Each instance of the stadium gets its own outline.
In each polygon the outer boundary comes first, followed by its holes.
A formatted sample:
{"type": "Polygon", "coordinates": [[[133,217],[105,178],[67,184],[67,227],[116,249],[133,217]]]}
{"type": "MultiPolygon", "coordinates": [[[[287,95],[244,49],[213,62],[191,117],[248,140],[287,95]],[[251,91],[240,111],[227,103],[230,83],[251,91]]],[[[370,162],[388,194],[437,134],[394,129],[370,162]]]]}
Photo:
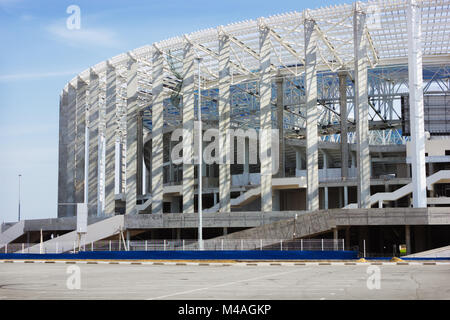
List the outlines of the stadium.
{"type": "Polygon", "coordinates": [[[126,52],[82,71],[63,88],[60,97],[59,123],[58,212],[57,219],[27,220],[1,225],[0,244],[29,252],[68,252],[81,242],[91,249],[118,246],[131,250],[149,245],[196,248],[195,239],[201,238],[203,248],[223,248],[223,243],[242,248],[270,248],[306,243],[324,248],[323,238],[334,249],[356,250],[372,256],[399,255],[399,246],[405,245],[407,255],[450,245],[450,3],[445,0],[384,0],[353,3],[259,18],[186,34],[126,52]],[[77,217],[86,216],[87,229],[77,230],[77,217]]]}

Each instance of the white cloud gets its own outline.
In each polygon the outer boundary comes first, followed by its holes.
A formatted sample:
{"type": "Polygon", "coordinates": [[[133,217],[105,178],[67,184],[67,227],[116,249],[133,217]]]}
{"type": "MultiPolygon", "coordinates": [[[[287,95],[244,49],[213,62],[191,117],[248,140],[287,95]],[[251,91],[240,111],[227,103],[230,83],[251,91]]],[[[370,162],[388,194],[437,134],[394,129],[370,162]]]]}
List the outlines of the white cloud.
{"type": "Polygon", "coordinates": [[[46,30],[54,37],[58,40],[61,41],[70,46],[78,47],[79,46],[91,46],[112,47],[117,47],[120,43],[117,37],[116,33],[111,30],[99,28],[86,28],[82,26],[80,30],[69,30],[66,26],[65,22],[63,23],[60,22],[47,26],[46,30]]]}
{"type": "Polygon", "coordinates": [[[66,76],[71,75],[75,75],[79,73],[79,71],[64,71],[60,72],[50,72],[34,73],[30,73],[12,74],[0,75],[0,82],[11,81],[20,80],[39,79],[53,77],[66,76]]]}

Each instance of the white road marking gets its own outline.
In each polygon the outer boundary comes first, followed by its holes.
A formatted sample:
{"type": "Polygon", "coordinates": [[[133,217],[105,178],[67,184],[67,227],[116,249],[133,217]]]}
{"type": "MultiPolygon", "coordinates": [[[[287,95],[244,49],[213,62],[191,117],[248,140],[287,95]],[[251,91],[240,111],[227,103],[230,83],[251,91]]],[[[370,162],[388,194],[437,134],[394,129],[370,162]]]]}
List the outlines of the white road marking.
{"type": "Polygon", "coordinates": [[[221,287],[236,284],[238,283],[252,281],[275,276],[283,275],[291,273],[298,271],[299,270],[291,270],[293,271],[279,273],[271,274],[263,276],[246,279],[230,282],[225,283],[216,285],[189,290],[166,295],[150,298],[149,298],[145,300],[150,300],[163,299],[168,297],[172,297],[177,295],[181,295],[185,294],[199,291],[206,290],[213,288],[221,287]]]}

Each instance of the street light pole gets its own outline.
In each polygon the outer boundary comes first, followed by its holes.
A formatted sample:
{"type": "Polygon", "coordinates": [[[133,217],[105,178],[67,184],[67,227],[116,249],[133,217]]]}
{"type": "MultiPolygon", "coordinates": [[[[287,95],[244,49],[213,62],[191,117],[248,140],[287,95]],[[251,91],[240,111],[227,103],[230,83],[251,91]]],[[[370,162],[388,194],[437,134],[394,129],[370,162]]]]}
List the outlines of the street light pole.
{"type": "Polygon", "coordinates": [[[199,251],[204,249],[203,245],[202,222],[202,161],[202,134],[201,101],[201,75],[200,68],[201,58],[196,58],[198,65],[198,119],[199,127],[198,156],[199,160],[198,173],[198,213],[199,217],[198,234],[198,241],[199,251]]]}
{"type": "Polygon", "coordinates": [[[18,220],[20,223],[20,182],[21,174],[18,175],[19,179],[19,195],[18,210],[18,220]]]}

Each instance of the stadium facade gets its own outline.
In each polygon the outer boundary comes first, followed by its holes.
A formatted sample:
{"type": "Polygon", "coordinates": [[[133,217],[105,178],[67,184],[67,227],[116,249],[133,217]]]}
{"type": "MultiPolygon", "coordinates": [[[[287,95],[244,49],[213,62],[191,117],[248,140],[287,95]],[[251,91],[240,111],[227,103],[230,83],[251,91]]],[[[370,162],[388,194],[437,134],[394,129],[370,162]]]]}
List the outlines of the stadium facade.
{"type": "Polygon", "coordinates": [[[76,216],[76,204],[85,203],[91,221],[121,216],[121,225],[131,238],[192,238],[196,236],[196,219],[190,224],[183,222],[184,217],[195,217],[197,212],[199,175],[202,187],[202,206],[205,217],[205,238],[211,238],[284,219],[308,215],[318,218],[309,222],[313,230],[323,217],[341,217],[332,227],[304,233],[304,237],[325,236],[347,238],[348,246],[360,244],[362,238],[372,239],[373,251],[380,252],[395,243],[407,243],[409,252],[422,250],[449,243],[450,207],[450,14],[450,3],[445,0],[392,0],[353,3],[250,20],[191,33],[132,50],[102,62],[82,72],[65,86],[60,96],[58,206],[58,221],[76,216]],[[198,171],[199,100],[204,156],[202,167],[198,171]],[[151,228],[151,218],[166,222],[151,228]]]}

